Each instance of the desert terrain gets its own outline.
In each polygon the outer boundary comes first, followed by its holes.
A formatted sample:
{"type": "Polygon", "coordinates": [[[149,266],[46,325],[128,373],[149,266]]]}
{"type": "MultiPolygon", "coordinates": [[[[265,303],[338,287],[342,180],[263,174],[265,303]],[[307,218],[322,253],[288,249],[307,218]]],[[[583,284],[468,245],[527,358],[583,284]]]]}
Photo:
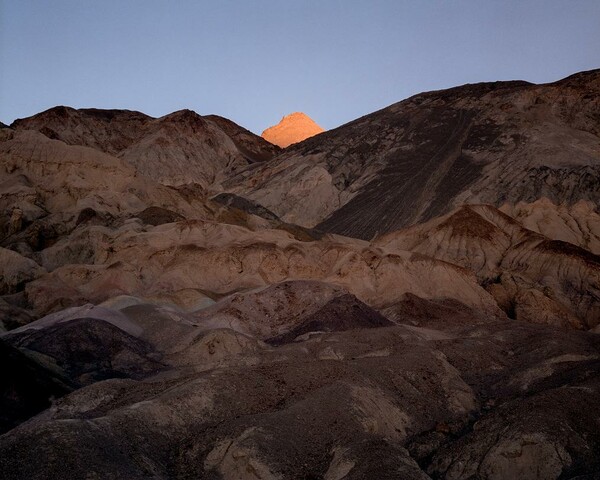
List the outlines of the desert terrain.
{"type": "Polygon", "coordinates": [[[593,69],[545,85],[518,81],[473,84],[419,94],[326,132],[303,113],[294,113],[259,136],[223,117],[182,110],[158,118],[128,110],[74,109],[63,105],[0,127],[0,353],[4,366],[0,403],[0,477],[8,479],[368,479],[595,479],[600,471],[600,72],[593,69]]]}

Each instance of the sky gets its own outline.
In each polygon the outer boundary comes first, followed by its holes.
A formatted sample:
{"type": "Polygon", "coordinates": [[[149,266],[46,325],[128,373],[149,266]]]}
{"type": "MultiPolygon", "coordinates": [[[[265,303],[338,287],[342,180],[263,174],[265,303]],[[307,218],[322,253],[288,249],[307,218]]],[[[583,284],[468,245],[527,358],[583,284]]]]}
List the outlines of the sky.
{"type": "Polygon", "coordinates": [[[600,0],[363,0],[177,0],[0,0],[0,121],[8,123],[58,105],[138,110],[157,117],[186,107],[200,114],[219,114],[259,134],[290,112],[303,111],[328,130],[420,92],[482,81],[521,79],[537,83],[554,81],[579,71],[600,68],[600,0]]]}

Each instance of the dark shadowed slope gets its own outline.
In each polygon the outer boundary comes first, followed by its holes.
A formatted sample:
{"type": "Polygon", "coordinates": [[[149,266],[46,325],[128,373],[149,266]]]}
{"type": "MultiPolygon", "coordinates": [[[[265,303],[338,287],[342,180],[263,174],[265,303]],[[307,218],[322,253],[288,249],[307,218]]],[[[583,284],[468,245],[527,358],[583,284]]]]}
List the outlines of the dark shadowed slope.
{"type": "Polygon", "coordinates": [[[228,119],[217,115],[207,115],[202,118],[213,122],[221,128],[234,142],[240,153],[244,154],[250,162],[256,162],[269,160],[280,151],[279,147],[263,140],[263,138],[258,136],[228,119]]]}
{"type": "Polygon", "coordinates": [[[52,370],[35,359],[33,355],[27,355],[0,338],[0,359],[3,371],[0,377],[0,435],[4,433],[30,417],[49,407],[54,399],[58,398],[72,391],[75,387],[67,379],[58,372],[52,370]]]}

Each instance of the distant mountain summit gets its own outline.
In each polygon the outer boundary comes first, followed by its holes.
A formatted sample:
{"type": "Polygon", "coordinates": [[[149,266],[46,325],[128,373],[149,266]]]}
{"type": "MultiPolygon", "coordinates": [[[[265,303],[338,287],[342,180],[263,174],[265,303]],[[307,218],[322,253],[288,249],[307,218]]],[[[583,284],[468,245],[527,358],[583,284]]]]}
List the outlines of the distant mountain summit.
{"type": "Polygon", "coordinates": [[[325,130],[317,124],[308,116],[301,112],[295,112],[283,117],[281,121],[276,125],[266,129],[261,135],[263,138],[273,144],[284,148],[292,144],[297,143],[315,135],[321,133],[325,130]]]}

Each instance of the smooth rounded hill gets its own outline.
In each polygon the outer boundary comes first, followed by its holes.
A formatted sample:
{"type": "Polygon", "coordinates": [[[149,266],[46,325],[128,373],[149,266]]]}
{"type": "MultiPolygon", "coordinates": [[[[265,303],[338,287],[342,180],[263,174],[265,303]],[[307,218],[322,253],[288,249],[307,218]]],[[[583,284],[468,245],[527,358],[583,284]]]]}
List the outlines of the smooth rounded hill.
{"type": "Polygon", "coordinates": [[[302,141],[325,131],[308,116],[301,112],[295,112],[283,117],[281,121],[276,125],[264,130],[261,137],[273,144],[283,148],[302,141]]]}

